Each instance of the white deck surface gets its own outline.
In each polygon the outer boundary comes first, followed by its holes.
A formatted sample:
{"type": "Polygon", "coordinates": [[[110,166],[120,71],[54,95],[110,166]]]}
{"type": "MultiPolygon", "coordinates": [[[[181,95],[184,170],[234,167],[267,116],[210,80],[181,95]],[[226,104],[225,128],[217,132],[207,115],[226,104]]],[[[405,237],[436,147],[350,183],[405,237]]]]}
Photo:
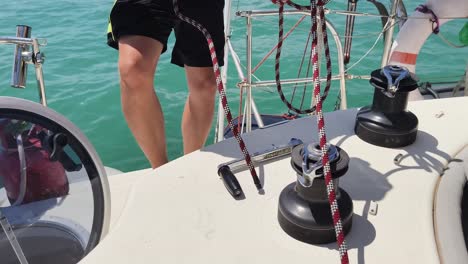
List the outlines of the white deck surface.
{"type": "MultiPolygon", "coordinates": [[[[288,236],[280,227],[277,220],[277,206],[279,194],[284,187],[295,180],[295,175],[290,166],[289,158],[260,166],[257,170],[264,184],[265,194],[258,194],[248,171],[236,174],[243,188],[246,197],[242,200],[234,200],[229,194],[217,174],[217,165],[241,156],[234,140],[227,140],[178,159],[154,171],[147,170],[110,177],[112,201],[112,216],[110,233],[81,263],[225,263],[339,263],[339,255],[334,244],[316,246],[303,243],[288,236]]],[[[433,197],[439,175],[451,157],[468,144],[468,98],[454,98],[411,103],[409,109],[419,117],[419,130],[417,140],[413,145],[400,149],[384,149],[361,141],[353,132],[356,109],[330,113],[325,116],[328,140],[344,149],[351,158],[349,171],[340,181],[340,186],[346,190],[353,199],[354,207],[353,227],[347,238],[351,263],[383,264],[390,263],[439,263],[433,228],[433,197]],[[400,165],[394,165],[393,158],[400,153],[404,155],[400,165]],[[368,210],[377,205],[377,215],[371,215],[368,210]]],[[[306,142],[317,138],[315,118],[303,118],[263,131],[257,130],[244,138],[251,153],[265,149],[272,144],[286,144],[292,136],[306,142]]]]}

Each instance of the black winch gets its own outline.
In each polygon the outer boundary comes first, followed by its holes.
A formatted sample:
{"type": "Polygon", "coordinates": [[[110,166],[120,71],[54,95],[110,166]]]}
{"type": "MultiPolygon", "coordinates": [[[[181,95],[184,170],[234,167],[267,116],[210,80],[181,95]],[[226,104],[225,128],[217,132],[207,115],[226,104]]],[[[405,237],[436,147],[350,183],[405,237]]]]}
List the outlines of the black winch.
{"type": "Polygon", "coordinates": [[[370,81],[371,85],[375,87],[372,105],[361,108],[357,115],[355,126],[355,133],[363,140],[372,144],[384,147],[394,148],[406,146],[412,144],[416,139],[418,123],[417,117],[412,113],[406,110],[409,92],[418,87],[416,77],[405,68],[400,66],[389,65],[382,69],[378,69],[372,72],[370,81]]]}
{"type": "MultiPolygon", "coordinates": [[[[319,145],[314,143],[306,145],[301,144],[293,148],[291,155],[291,164],[297,175],[297,181],[286,186],[281,193],[279,200],[278,214],[278,218],[280,225],[284,231],[294,238],[307,243],[314,244],[321,244],[330,243],[336,241],[336,236],[330,207],[328,199],[321,158],[321,151],[319,145]]],[[[338,205],[340,212],[345,235],[350,231],[352,224],[353,207],[352,200],[348,194],[342,189],[338,187],[338,178],[344,175],[348,171],[349,157],[346,152],[337,146],[329,145],[329,152],[330,166],[338,205]]]]}

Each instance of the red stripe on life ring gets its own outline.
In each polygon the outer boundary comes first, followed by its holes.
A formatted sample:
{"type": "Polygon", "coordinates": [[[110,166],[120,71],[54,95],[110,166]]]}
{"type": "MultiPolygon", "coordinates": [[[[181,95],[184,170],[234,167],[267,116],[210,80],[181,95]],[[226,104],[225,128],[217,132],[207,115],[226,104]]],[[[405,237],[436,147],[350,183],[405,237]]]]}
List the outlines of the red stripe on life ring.
{"type": "Polygon", "coordinates": [[[402,52],[398,51],[394,51],[391,56],[390,61],[395,62],[399,62],[404,64],[415,65],[416,63],[418,54],[402,52]]]}

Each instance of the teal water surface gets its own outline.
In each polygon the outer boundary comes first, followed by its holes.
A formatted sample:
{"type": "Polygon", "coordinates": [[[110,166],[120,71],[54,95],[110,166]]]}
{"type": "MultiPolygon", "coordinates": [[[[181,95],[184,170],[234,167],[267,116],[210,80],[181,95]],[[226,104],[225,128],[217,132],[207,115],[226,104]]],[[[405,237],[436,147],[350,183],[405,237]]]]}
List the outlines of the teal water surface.
{"type": "MultiPolygon", "coordinates": [[[[42,48],[46,55],[44,70],[49,106],[69,119],[79,127],[93,144],[105,165],[125,171],[129,171],[149,167],[148,163],[132,137],[121,112],[117,65],[117,52],[106,45],[107,17],[114,0],[44,0],[40,1],[26,0],[3,1],[0,11],[0,36],[14,36],[16,25],[21,24],[32,26],[32,36],[48,39],[48,45],[42,48]]],[[[169,63],[171,53],[166,53],[161,57],[155,83],[157,93],[164,109],[169,159],[174,159],[182,155],[182,144],[180,128],[182,109],[187,95],[183,69],[169,63]]],[[[468,50],[450,48],[437,37],[431,36],[423,48],[418,59],[418,74],[421,79],[435,81],[443,79],[447,75],[458,78],[463,74],[468,56],[468,50]]],[[[24,90],[9,88],[13,46],[0,46],[0,95],[21,97],[37,101],[37,92],[34,72],[30,66],[28,77],[28,87],[24,90]]],[[[286,41],[282,58],[282,78],[294,78],[297,74],[297,70],[307,37],[308,20],[286,41]]],[[[357,61],[373,44],[381,28],[380,17],[358,17],[356,21],[355,34],[352,50],[351,64],[357,61]]],[[[259,61],[275,44],[277,37],[277,17],[254,19],[254,64],[259,61]]],[[[256,102],[262,113],[278,114],[287,111],[272,87],[254,92],[256,102]]],[[[348,83],[348,100],[350,108],[369,104],[373,92],[367,81],[356,80],[348,83]]],[[[232,35],[233,45],[242,61],[245,61],[245,20],[233,16],[232,35]]],[[[366,74],[379,67],[382,44],[381,40],[370,54],[349,72],[353,74],[366,74]]],[[[233,2],[233,13],[238,10],[275,9],[269,0],[243,0],[233,2]]],[[[239,80],[231,62],[229,66],[228,98],[235,113],[238,107],[238,94],[235,85],[239,80]]],[[[440,30],[445,37],[455,42],[458,40],[458,33],[467,19],[449,22],[440,30]]],[[[255,74],[262,80],[273,79],[273,58],[270,58],[255,74]]],[[[340,15],[327,16],[337,28],[340,35],[344,35],[344,25],[345,17],[340,15]]],[[[324,107],[328,110],[332,110],[336,98],[338,83],[333,83],[332,91],[324,107]]],[[[374,6],[366,2],[359,2],[358,11],[376,13],[374,6]]],[[[330,7],[334,9],[345,10],[347,1],[331,1],[330,7]]],[[[419,1],[412,1],[406,5],[410,14],[419,1]]],[[[299,17],[287,18],[287,25],[291,26],[299,17]]],[[[213,142],[213,132],[207,142],[213,142]]],[[[171,35],[169,50],[173,44],[173,39],[171,35]]]]}

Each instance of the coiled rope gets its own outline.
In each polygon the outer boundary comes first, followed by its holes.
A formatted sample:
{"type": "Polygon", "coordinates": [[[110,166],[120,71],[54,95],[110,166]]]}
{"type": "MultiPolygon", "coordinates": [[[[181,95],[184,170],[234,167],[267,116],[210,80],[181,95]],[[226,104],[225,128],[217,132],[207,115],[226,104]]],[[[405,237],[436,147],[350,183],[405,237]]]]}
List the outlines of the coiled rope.
{"type": "MultiPolygon", "coordinates": [[[[331,81],[331,61],[329,52],[327,35],[324,12],[324,6],[326,2],[319,0],[311,0],[310,7],[298,5],[288,0],[272,0],[272,2],[279,5],[279,42],[282,42],[282,32],[284,4],[286,4],[300,10],[310,10],[311,14],[312,47],[311,58],[313,66],[314,97],[316,101],[315,110],[317,118],[317,122],[319,137],[319,143],[322,154],[322,162],[325,178],[326,188],[336,235],[341,264],[348,264],[349,260],[347,250],[347,245],[345,239],[341,217],[339,210],[329,162],[328,149],[325,128],[325,123],[323,115],[322,102],[326,97],[331,81]],[[327,66],[327,81],[324,96],[321,96],[320,87],[320,81],[318,52],[317,48],[318,44],[317,35],[317,15],[320,19],[323,35],[323,41],[325,49],[325,53],[327,66]]],[[[279,44],[278,47],[275,67],[278,90],[283,101],[289,106],[290,104],[285,99],[281,91],[281,87],[279,79],[279,63],[282,44],[279,44]]]]}
{"type": "Polygon", "coordinates": [[[184,15],[180,12],[178,4],[178,0],[173,0],[173,6],[175,14],[178,18],[187,23],[193,26],[199,30],[203,34],[207,41],[212,61],[214,74],[215,74],[217,87],[223,108],[226,118],[230,128],[233,132],[234,136],[236,139],[243,155],[257,189],[262,189],[262,186],[256,172],[250,155],[243,140],[238,131],[237,126],[233,126],[232,117],[224,87],[221,79],[221,75],[214,45],[213,40],[206,28],[196,21],[184,15]]]}
{"type": "MultiPolygon", "coordinates": [[[[284,17],[283,13],[284,9],[284,3],[300,11],[308,11],[312,12],[310,6],[305,6],[297,4],[289,0],[272,0],[272,2],[279,5],[279,33],[275,64],[275,78],[277,86],[277,90],[283,103],[291,110],[299,114],[309,114],[316,111],[316,105],[315,105],[308,109],[295,108],[292,103],[287,100],[283,92],[281,83],[280,72],[280,62],[281,54],[284,38],[283,39],[284,27],[284,17]]],[[[312,36],[313,34],[312,52],[317,52],[317,62],[314,61],[314,67],[316,66],[318,71],[318,56],[317,50],[317,18],[317,13],[320,17],[321,26],[323,34],[323,40],[326,63],[327,74],[326,79],[326,86],[324,90],[324,94],[320,97],[322,101],[326,99],[331,85],[332,71],[331,60],[324,13],[323,7],[318,10],[320,13],[319,15],[315,9],[315,15],[311,14],[312,24],[312,36]]],[[[320,2],[324,5],[324,1],[320,2]]]]}

